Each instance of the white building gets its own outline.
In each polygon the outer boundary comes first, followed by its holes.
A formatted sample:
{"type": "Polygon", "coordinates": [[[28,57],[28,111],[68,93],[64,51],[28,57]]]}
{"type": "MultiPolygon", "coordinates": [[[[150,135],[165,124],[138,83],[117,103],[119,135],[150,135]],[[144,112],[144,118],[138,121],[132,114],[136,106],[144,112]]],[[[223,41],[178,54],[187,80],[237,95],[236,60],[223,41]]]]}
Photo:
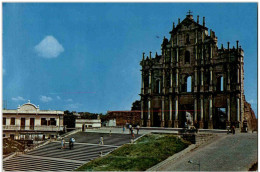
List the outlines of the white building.
{"type": "Polygon", "coordinates": [[[77,118],[75,122],[76,124],[76,128],[82,128],[82,130],[85,130],[87,128],[100,128],[101,126],[101,119],[81,119],[77,118]]]}
{"type": "Polygon", "coordinates": [[[57,136],[59,131],[63,131],[63,120],[64,112],[55,110],[40,110],[38,105],[37,107],[29,101],[21,106],[19,105],[17,109],[13,110],[3,110],[3,137],[10,137],[14,139],[38,139],[40,140],[49,138],[53,138],[57,136]]]}

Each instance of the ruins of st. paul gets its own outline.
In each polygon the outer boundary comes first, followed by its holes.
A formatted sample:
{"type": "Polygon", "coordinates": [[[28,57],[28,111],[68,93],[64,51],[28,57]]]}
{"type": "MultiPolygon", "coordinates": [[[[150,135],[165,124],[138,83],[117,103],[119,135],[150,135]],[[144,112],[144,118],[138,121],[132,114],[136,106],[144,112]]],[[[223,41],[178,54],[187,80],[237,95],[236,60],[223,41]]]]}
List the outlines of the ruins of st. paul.
{"type": "Polygon", "coordinates": [[[156,53],[153,57],[151,52],[146,58],[143,52],[143,58],[140,64],[142,68],[141,97],[141,116],[142,126],[161,127],[169,127],[180,128],[184,127],[187,120],[187,116],[191,117],[193,125],[195,124],[201,128],[206,128],[223,129],[230,125],[234,125],[241,128],[242,122],[246,119],[245,110],[244,81],[244,52],[237,40],[236,47],[231,47],[228,41],[225,47],[221,43],[221,48],[217,46],[217,38],[214,31],[210,30],[206,27],[205,17],[203,17],[202,26],[199,21],[199,15],[196,22],[189,11],[185,19],[181,22],[178,18],[178,25],[173,24],[170,34],[170,39],[164,38],[161,47],[161,56],[156,53]]]}

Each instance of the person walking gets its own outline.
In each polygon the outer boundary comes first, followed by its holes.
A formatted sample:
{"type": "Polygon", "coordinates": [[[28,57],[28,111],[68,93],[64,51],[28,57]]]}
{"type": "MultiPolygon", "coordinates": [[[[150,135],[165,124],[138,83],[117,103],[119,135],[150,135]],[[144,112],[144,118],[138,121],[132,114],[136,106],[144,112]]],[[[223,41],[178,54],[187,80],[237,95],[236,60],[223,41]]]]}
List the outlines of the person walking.
{"type": "Polygon", "coordinates": [[[69,145],[70,149],[73,149],[75,140],[74,138],[70,138],[69,145]]]}
{"type": "Polygon", "coordinates": [[[132,133],[131,136],[132,134],[132,139],[136,138],[135,137],[133,129],[131,133],[132,133]]]}
{"type": "Polygon", "coordinates": [[[235,134],[235,126],[233,124],[232,129],[232,133],[235,134]]]}
{"type": "Polygon", "coordinates": [[[138,124],[136,128],[137,130],[137,135],[138,135],[140,127],[138,124]]]}
{"type": "Polygon", "coordinates": [[[63,141],[63,137],[61,140],[61,149],[63,149],[64,145],[63,141]]]}
{"type": "Polygon", "coordinates": [[[125,126],[123,124],[123,134],[125,131],[125,126]]]}
{"type": "Polygon", "coordinates": [[[73,145],[71,138],[69,141],[69,145],[70,151],[72,149],[73,145]]]}
{"type": "Polygon", "coordinates": [[[101,135],[99,145],[104,145],[103,135],[102,137],[101,135]]]}
{"type": "Polygon", "coordinates": [[[65,143],[65,139],[63,137],[62,141],[63,145],[62,148],[65,149],[66,147],[65,143]]]}
{"type": "Polygon", "coordinates": [[[133,134],[131,133],[132,127],[132,126],[133,125],[129,124],[129,134],[133,134]]]}

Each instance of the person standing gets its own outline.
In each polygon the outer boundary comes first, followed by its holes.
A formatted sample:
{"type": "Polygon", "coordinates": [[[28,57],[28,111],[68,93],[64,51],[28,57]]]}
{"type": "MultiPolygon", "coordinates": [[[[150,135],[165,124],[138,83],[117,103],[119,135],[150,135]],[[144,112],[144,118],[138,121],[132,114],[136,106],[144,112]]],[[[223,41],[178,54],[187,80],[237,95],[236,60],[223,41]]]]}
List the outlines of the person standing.
{"type": "Polygon", "coordinates": [[[133,134],[131,133],[132,127],[132,126],[133,125],[129,124],[129,134],[133,134]]]}
{"type": "Polygon", "coordinates": [[[138,135],[140,127],[138,124],[136,128],[137,130],[137,135],[138,135]]]}
{"type": "Polygon", "coordinates": [[[63,145],[63,149],[67,148],[66,147],[65,143],[65,139],[63,137],[62,141],[63,145]]]}
{"type": "Polygon", "coordinates": [[[125,131],[125,126],[123,124],[123,134],[125,131]]]}
{"type": "Polygon", "coordinates": [[[104,145],[103,135],[102,137],[101,135],[99,145],[104,145]]]}
{"type": "Polygon", "coordinates": [[[63,147],[63,138],[61,138],[61,150],[63,147]]]}
{"type": "Polygon", "coordinates": [[[72,149],[73,145],[71,138],[69,141],[69,145],[70,151],[72,149]]]}

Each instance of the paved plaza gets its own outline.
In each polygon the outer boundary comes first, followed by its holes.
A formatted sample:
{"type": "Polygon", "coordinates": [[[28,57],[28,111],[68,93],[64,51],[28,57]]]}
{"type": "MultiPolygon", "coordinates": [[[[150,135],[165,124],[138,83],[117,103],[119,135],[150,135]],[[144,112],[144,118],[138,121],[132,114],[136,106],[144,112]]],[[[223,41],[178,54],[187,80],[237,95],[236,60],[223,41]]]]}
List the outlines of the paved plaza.
{"type": "Polygon", "coordinates": [[[182,157],[176,160],[170,161],[166,163],[162,166],[157,168],[156,171],[199,171],[199,165],[195,165],[200,162],[200,170],[203,171],[246,171],[250,168],[253,163],[257,162],[257,134],[247,133],[238,133],[234,135],[232,134],[226,135],[228,134],[220,134],[217,139],[209,144],[200,147],[186,154],[182,157]],[[190,159],[194,164],[188,162],[190,159]]]}

